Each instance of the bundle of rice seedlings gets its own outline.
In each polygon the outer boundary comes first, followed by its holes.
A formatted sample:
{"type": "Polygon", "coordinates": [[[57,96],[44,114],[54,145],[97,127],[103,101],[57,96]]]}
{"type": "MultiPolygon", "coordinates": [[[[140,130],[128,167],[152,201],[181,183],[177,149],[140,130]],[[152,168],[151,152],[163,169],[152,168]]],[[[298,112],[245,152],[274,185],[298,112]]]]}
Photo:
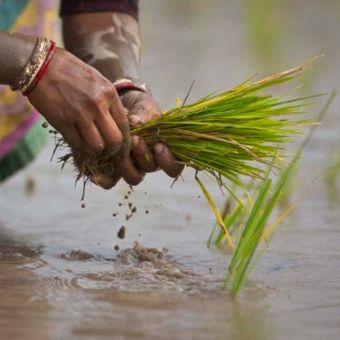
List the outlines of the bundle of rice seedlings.
{"type": "MultiPolygon", "coordinates": [[[[161,115],[143,125],[131,129],[131,134],[143,137],[147,144],[151,145],[160,141],[166,143],[180,163],[196,170],[196,179],[217,218],[228,244],[229,248],[233,248],[233,240],[228,231],[219,212],[204,185],[198,177],[198,172],[204,172],[211,176],[221,188],[225,188],[233,196],[232,186],[243,187],[250,180],[260,180],[264,178],[268,166],[274,168],[283,157],[284,144],[290,141],[291,137],[298,133],[300,126],[311,122],[298,117],[303,113],[302,109],[311,97],[289,99],[285,97],[277,97],[267,93],[266,89],[286,82],[296,77],[311,62],[307,62],[295,68],[275,74],[261,80],[257,81],[252,78],[230,90],[209,95],[191,104],[185,104],[165,112],[161,115]],[[293,115],[298,118],[292,119],[293,115]]],[[[116,171],[108,158],[101,155],[94,158],[81,158],[81,167],[76,155],[71,151],[61,158],[63,162],[73,159],[78,165],[78,178],[87,178],[91,175],[105,171],[116,171]]],[[[64,145],[64,141],[60,139],[56,146],[64,145]]]]}

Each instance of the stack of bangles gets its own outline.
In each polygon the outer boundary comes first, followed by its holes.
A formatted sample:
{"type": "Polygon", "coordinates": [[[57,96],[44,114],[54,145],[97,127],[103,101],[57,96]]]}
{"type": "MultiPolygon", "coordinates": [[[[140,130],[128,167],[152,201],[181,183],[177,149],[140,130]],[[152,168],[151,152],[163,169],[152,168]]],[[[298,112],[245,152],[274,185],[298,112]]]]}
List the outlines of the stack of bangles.
{"type": "Polygon", "coordinates": [[[37,41],[31,57],[24,68],[23,72],[20,75],[15,81],[11,88],[14,91],[18,91],[22,92],[25,96],[29,95],[37,85],[45,73],[47,69],[53,55],[56,49],[56,43],[46,38],[39,37],[37,41]]]}

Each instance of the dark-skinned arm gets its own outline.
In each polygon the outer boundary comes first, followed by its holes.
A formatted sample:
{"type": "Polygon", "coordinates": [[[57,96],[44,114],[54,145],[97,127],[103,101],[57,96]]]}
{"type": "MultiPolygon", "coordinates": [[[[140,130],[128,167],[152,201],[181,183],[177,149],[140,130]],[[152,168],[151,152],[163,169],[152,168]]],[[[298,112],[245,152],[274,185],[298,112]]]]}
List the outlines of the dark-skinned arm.
{"type": "MultiPolygon", "coordinates": [[[[140,54],[140,41],[139,26],[137,21],[132,15],[116,12],[102,12],[98,13],[81,13],[63,16],[63,35],[66,48],[78,57],[98,70],[108,79],[113,82],[119,79],[129,79],[139,85],[143,84],[139,76],[140,54]]],[[[177,177],[183,169],[176,161],[167,147],[162,143],[158,143],[150,150],[142,139],[134,135],[130,144],[129,136],[125,136],[125,144],[131,145],[131,158],[129,154],[120,154],[119,161],[115,163],[122,177],[130,184],[136,185],[142,180],[144,173],[154,171],[159,167],[172,177],[177,177]]],[[[130,90],[121,95],[123,106],[127,108],[130,126],[142,124],[161,113],[160,107],[152,96],[150,91],[143,92],[134,90],[130,90]]],[[[109,188],[117,182],[118,176],[99,175],[93,180],[104,187],[109,188]]]]}
{"type": "MultiPolygon", "coordinates": [[[[122,135],[120,127],[127,123],[125,112],[117,93],[111,82],[105,78],[94,68],[83,62],[70,53],[58,47],[44,76],[28,97],[32,105],[63,135],[65,139],[74,149],[78,149],[85,154],[89,154],[105,152],[109,154],[114,154],[121,150],[122,142],[122,135]]],[[[22,73],[25,66],[31,57],[38,38],[17,33],[1,32],[0,34],[0,84],[13,85],[18,76],[22,73]]]]}
{"type": "Polygon", "coordinates": [[[24,68],[33,51],[36,42],[36,38],[29,36],[24,35],[17,33],[11,33],[3,31],[0,31],[0,84],[12,86],[17,78],[20,74],[24,68]]]}

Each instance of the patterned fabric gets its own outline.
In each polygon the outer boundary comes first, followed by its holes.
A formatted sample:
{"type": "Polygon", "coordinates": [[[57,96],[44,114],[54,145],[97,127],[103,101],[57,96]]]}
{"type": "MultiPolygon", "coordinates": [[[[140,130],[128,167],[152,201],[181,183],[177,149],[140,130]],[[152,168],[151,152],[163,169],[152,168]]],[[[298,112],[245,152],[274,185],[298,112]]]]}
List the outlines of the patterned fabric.
{"type": "MultiPolygon", "coordinates": [[[[12,163],[13,160],[10,155],[13,150],[18,150],[17,146],[19,142],[24,153],[25,149],[25,143],[21,143],[27,134],[37,125],[40,117],[37,111],[28,103],[27,99],[17,92],[13,92],[6,86],[0,84],[0,182],[3,172],[8,172],[5,168],[6,164],[2,160],[10,158],[12,163]]],[[[14,31],[35,36],[45,36],[53,39],[54,37],[56,14],[54,0],[32,0],[28,1],[22,0],[0,0],[0,30],[14,31]]],[[[47,133],[42,129],[38,130],[34,129],[40,136],[36,137],[43,143],[42,135],[47,133]]],[[[18,169],[26,164],[18,165],[18,169]]],[[[28,147],[31,155],[33,151],[28,147]]],[[[22,158],[27,158],[22,155],[22,158]]]]}
{"type": "Polygon", "coordinates": [[[61,4],[61,8],[60,12],[61,16],[66,15],[79,13],[98,12],[120,12],[125,13],[131,15],[138,20],[138,6],[139,0],[62,0],[61,4]]]}

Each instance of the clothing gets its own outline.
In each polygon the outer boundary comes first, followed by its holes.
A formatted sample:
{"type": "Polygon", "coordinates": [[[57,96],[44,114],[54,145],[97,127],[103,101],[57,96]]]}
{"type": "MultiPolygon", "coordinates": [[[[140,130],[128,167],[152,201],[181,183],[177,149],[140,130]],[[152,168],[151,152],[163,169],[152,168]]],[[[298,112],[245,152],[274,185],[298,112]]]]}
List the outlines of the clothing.
{"type": "Polygon", "coordinates": [[[138,21],[138,8],[139,0],[62,0],[61,3],[60,16],[80,13],[99,12],[119,12],[131,15],[138,21]]]}

